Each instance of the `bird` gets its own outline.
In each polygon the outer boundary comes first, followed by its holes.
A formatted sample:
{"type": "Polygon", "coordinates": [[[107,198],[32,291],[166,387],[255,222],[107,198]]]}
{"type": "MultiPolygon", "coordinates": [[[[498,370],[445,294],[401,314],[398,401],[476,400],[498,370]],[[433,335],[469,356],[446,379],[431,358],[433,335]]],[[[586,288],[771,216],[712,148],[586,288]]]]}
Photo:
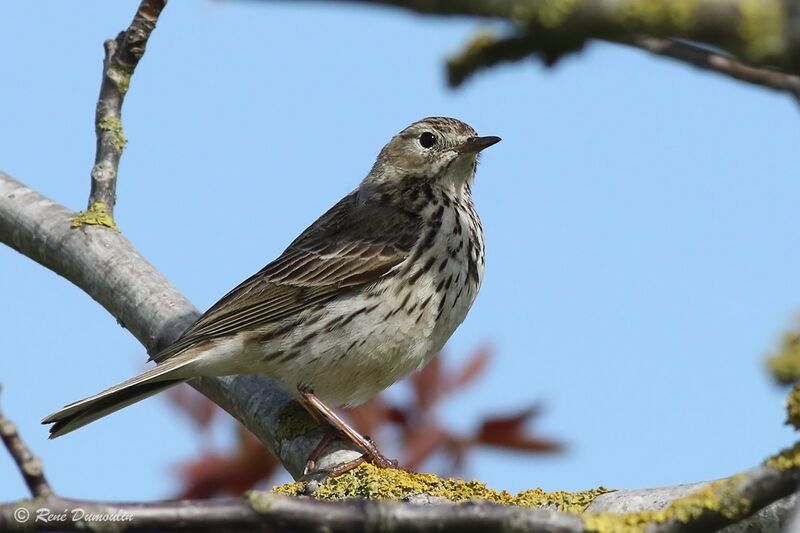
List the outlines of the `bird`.
{"type": "Polygon", "coordinates": [[[194,377],[258,373],[271,377],[296,396],[312,415],[337,429],[365,451],[365,458],[380,466],[392,466],[369,439],[358,434],[334,413],[331,407],[360,405],[397,381],[424,367],[441,349],[467,315],[481,286],[485,266],[483,229],[471,195],[480,152],[502,140],[495,136],[479,136],[468,124],[450,117],[427,117],[404,128],[384,146],[365,179],[296,238],[279,257],[234,288],[197,319],[174,343],[150,357],[157,365],[107,390],[70,404],[43,419],[53,439],[194,377]]]}

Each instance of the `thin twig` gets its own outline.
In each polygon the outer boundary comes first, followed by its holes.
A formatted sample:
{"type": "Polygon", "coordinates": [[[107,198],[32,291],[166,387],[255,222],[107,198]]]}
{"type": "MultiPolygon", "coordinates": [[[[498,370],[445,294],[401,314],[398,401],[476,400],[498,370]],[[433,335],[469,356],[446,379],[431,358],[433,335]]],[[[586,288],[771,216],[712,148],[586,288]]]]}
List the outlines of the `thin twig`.
{"type": "Polygon", "coordinates": [[[0,410],[0,437],[9,453],[14,460],[29,490],[34,498],[46,498],[51,496],[53,492],[44,474],[40,459],[33,454],[20,436],[15,425],[0,410]]]}
{"type": "MultiPolygon", "coordinates": [[[[656,55],[671,58],[704,70],[715,72],[748,83],[781,92],[787,92],[800,102],[800,76],[788,74],[774,69],[749,65],[726,53],[688,42],[674,39],[643,36],[633,38],[608,41],[642,49],[656,55]]],[[[447,61],[448,83],[452,86],[459,86],[470,77],[481,70],[505,62],[512,62],[531,56],[540,56],[546,64],[550,64],[568,49],[567,43],[547,40],[547,35],[541,34],[526,33],[507,37],[496,37],[490,34],[479,34],[471,40],[462,52],[447,61]],[[548,43],[554,52],[552,56],[548,54],[548,43]]],[[[577,42],[571,44],[573,49],[579,48],[583,43],[577,42]]]]}
{"type": "Polygon", "coordinates": [[[720,73],[741,81],[782,92],[788,92],[800,102],[800,76],[787,74],[773,69],[749,65],[728,54],[711,50],[707,48],[681,40],[643,36],[619,42],[643,49],[657,55],[672,58],[704,70],[720,73]]]}
{"type": "Polygon", "coordinates": [[[147,42],[165,5],[168,0],[143,0],[139,6],[130,26],[115,38],[104,42],[105,52],[102,81],[96,109],[95,126],[97,141],[95,163],[91,172],[91,189],[88,204],[88,212],[96,216],[81,221],[88,224],[106,214],[108,221],[93,223],[106,225],[113,220],[113,211],[116,200],[116,185],[119,163],[126,141],[121,119],[121,109],[133,74],[144,53],[147,42]]]}

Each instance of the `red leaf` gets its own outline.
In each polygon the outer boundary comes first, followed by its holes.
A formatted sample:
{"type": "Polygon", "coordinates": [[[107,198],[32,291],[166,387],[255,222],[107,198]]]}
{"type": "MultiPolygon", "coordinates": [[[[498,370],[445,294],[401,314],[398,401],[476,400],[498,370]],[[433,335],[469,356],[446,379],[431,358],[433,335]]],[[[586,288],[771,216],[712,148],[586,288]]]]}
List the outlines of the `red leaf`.
{"type": "Polygon", "coordinates": [[[528,436],[525,431],[525,427],[528,421],[539,414],[538,407],[532,406],[514,415],[487,419],[481,424],[472,440],[476,444],[489,445],[508,449],[548,453],[561,451],[564,445],[560,442],[528,436]]]}

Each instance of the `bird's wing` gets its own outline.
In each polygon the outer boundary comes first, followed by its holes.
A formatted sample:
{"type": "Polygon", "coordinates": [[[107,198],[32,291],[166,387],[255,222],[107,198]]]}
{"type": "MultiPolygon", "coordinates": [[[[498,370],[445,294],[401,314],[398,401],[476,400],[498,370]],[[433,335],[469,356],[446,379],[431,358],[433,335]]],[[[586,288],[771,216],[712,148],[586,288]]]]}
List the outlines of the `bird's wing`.
{"type": "Polygon", "coordinates": [[[272,324],[276,325],[306,309],[331,299],[344,290],[376,281],[406,259],[421,233],[421,222],[418,215],[390,205],[373,202],[360,203],[356,191],[344,198],[321,217],[304,232],[275,260],[231,291],[205,313],[172,345],[152,357],[155,361],[162,361],[202,340],[224,337],[253,328],[268,328],[272,324]]]}

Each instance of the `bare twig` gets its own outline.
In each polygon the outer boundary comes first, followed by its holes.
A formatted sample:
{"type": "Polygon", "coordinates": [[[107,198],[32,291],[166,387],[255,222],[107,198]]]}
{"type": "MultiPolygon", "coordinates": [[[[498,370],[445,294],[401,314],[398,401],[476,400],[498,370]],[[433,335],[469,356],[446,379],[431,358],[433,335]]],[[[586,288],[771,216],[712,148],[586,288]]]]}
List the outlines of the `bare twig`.
{"type": "Polygon", "coordinates": [[[651,37],[636,37],[624,43],[646,50],[654,54],[678,60],[704,70],[708,70],[729,76],[738,80],[783,92],[787,92],[800,101],[800,76],[787,74],[770,68],[755,67],[742,62],[730,55],[680,40],[651,37]]]}
{"type": "Polygon", "coordinates": [[[110,39],[104,42],[105,54],[103,65],[103,74],[99,97],[96,108],[95,127],[97,139],[95,162],[91,172],[91,189],[88,204],[87,215],[79,222],[113,226],[113,211],[116,200],[116,183],[119,163],[126,141],[121,119],[121,109],[133,73],[144,53],[147,42],[165,5],[168,0],[143,0],[139,6],[130,26],[114,39],[110,39]]]}
{"type": "Polygon", "coordinates": [[[44,474],[41,462],[31,451],[20,436],[15,425],[0,411],[0,437],[9,453],[15,462],[29,490],[34,498],[46,498],[54,494],[44,474]]]}

